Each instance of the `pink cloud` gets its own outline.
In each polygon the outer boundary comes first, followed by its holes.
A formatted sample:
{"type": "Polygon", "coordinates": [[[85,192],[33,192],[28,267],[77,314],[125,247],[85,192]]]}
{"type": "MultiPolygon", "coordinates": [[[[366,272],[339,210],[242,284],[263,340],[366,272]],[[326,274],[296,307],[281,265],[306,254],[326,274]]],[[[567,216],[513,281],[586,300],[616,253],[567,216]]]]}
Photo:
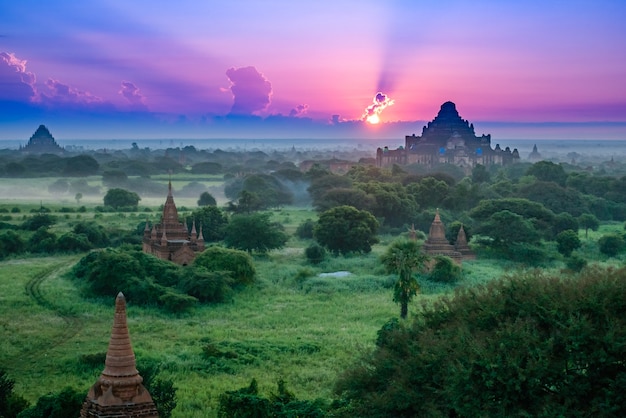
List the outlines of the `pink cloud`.
{"type": "Polygon", "coordinates": [[[127,81],[122,81],[121,85],[121,89],[118,93],[124,97],[132,107],[143,110],[147,109],[145,102],[145,97],[141,93],[134,83],[127,81]]]}
{"type": "Polygon", "coordinates": [[[304,115],[307,111],[309,106],[306,104],[300,104],[291,110],[289,114],[290,117],[296,117],[304,115]]]}
{"type": "Polygon", "coordinates": [[[36,96],[35,82],[36,78],[34,74],[26,71],[26,60],[21,60],[12,53],[0,52],[0,100],[31,102],[36,96]]]}
{"type": "Polygon", "coordinates": [[[231,85],[230,89],[234,98],[234,102],[231,109],[231,114],[249,114],[266,109],[270,102],[270,98],[272,93],[272,87],[270,82],[252,66],[237,68],[231,68],[226,71],[226,74],[231,81],[231,85]]]}

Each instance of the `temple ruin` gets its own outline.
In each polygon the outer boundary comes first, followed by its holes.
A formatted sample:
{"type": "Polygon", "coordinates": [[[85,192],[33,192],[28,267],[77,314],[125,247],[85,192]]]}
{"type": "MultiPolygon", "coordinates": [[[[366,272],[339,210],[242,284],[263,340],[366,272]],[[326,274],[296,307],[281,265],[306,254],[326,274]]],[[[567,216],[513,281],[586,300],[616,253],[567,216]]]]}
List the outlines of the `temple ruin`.
{"type": "Polygon", "coordinates": [[[124,418],[129,417],[158,418],[158,412],[151,396],[142,383],[143,379],[136,368],[136,359],[131,345],[127,323],[125,296],[121,292],[116,296],[114,321],[105,362],[105,367],[98,380],[90,389],[81,409],[80,418],[124,418]]]}
{"type": "Polygon", "coordinates": [[[376,160],[377,167],[388,167],[394,164],[402,165],[417,164],[432,167],[437,164],[452,164],[458,166],[468,173],[478,164],[485,166],[494,165],[507,165],[519,161],[520,157],[517,148],[512,151],[507,146],[503,151],[498,144],[491,149],[491,134],[476,136],[474,126],[460,117],[453,102],[448,101],[443,103],[437,116],[423,128],[421,136],[412,135],[405,137],[405,145],[393,150],[386,147],[377,149],[376,160]]]}
{"type": "Polygon", "coordinates": [[[445,226],[441,220],[438,208],[430,228],[427,240],[423,244],[422,249],[427,255],[434,256],[440,255],[449,257],[459,264],[464,260],[475,259],[475,255],[468,246],[466,235],[463,226],[459,229],[455,245],[450,244],[445,235],[445,226]]]}
{"type": "Polygon", "coordinates": [[[184,224],[179,221],[177,209],[173,198],[171,180],[168,185],[168,193],[162,214],[161,222],[153,225],[151,229],[147,221],[144,231],[142,248],[143,252],[154,255],[161,259],[170,261],[182,265],[188,265],[193,261],[197,253],[204,251],[205,245],[201,228],[198,233],[194,220],[191,232],[189,232],[184,224]]]}
{"type": "Polygon", "coordinates": [[[66,151],[62,147],[58,145],[48,129],[45,125],[40,125],[28,141],[27,145],[19,147],[19,151],[28,154],[62,154],[66,151]]]}

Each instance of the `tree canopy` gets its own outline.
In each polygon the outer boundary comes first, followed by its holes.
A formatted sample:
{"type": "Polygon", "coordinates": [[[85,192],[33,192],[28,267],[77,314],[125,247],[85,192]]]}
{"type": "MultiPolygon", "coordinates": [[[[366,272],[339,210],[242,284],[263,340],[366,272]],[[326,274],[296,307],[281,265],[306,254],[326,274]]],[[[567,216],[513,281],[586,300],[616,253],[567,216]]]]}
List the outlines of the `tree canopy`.
{"type": "Polygon", "coordinates": [[[135,192],[131,192],[127,190],[118,188],[114,188],[108,190],[104,197],[104,205],[117,209],[124,207],[137,207],[138,203],[141,199],[135,192]]]}
{"type": "Polygon", "coordinates": [[[374,216],[366,211],[362,211],[350,206],[340,206],[331,209],[320,214],[317,224],[314,229],[314,236],[317,241],[335,254],[345,254],[353,252],[360,253],[370,253],[372,245],[378,242],[377,236],[378,222],[374,216]]]}
{"type": "Polygon", "coordinates": [[[626,376],[626,321],[623,314],[626,295],[626,268],[617,270],[587,269],[575,277],[547,276],[536,271],[492,282],[485,286],[460,289],[456,294],[424,305],[410,326],[392,321],[380,331],[375,351],[365,356],[340,377],[335,389],[341,398],[345,416],[391,417],[442,416],[484,416],[626,416],[626,400],[622,389],[626,376]]]}

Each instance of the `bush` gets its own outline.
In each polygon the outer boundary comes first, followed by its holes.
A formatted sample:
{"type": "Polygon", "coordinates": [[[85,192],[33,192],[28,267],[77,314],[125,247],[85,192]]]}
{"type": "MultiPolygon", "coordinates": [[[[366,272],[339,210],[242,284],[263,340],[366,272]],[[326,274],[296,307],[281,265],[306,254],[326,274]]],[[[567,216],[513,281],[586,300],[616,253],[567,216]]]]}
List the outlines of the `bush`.
{"type": "Polygon", "coordinates": [[[36,405],[21,412],[17,418],[59,418],[76,417],[80,416],[80,411],[86,394],[69,387],[58,393],[45,395],[39,398],[36,405]]]}
{"type": "Polygon", "coordinates": [[[225,248],[217,246],[211,246],[206,249],[195,258],[193,265],[205,268],[208,272],[228,272],[236,285],[243,285],[252,284],[255,279],[256,271],[252,259],[249,254],[243,251],[225,248]]]}
{"type": "Polygon", "coordinates": [[[311,219],[307,219],[299,225],[296,230],[296,236],[302,239],[313,239],[313,231],[315,226],[315,222],[311,219]]]}
{"type": "Polygon", "coordinates": [[[598,241],[599,249],[601,253],[606,255],[610,257],[614,257],[618,255],[624,248],[624,240],[622,236],[615,234],[611,234],[602,236],[598,241]]]}
{"type": "Polygon", "coordinates": [[[445,283],[454,283],[461,278],[461,267],[457,264],[449,257],[439,255],[434,258],[435,263],[428,276],[429,279],[436,282],[445,283]]]}
{"type": "Polygon", "coordinates": [[[305,254],[308,261],[313,264],[319,264],[325,259],[326,255],[326,251],[323,247],[316,243],[314,243],[305,249],[305,254]]]}
{"type": "Polygon", "coordinates": [[[626,416],[626,405],[622,388],[626,374],[626,325],[623,302],[626,297],[626,269],[583,269],[580,275],[548,276],[536,271],[519,276],[493,281],[484,286],[461,289],[454,295],[424,304],[411,326],[399,327],[389,323],[384,333],[380,333],[375,352],[366,355],[340,377],[336,387],[346,416],[394,417],[434,416],[488,416],[626,416]]]}

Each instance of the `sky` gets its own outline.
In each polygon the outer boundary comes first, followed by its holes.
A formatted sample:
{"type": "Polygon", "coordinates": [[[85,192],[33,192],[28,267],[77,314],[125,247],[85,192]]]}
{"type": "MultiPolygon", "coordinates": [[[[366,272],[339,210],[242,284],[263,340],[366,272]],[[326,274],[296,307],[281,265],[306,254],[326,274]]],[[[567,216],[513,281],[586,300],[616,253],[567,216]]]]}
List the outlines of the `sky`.
{"type": "Polygon", "coordinates": [[[278,137],[357,137],[377,139],[398,138],[421,132],[421,126],[435,117],[442,103],[453,100],[461,116],[475,124],[477,134],[490,133],[496,138],[597,139],[626,139],[626,0],[528,0],[510,1],[488,0],[459,1],[445,0],[298,0],[177,0],[89,0],[22,0],[0,2],[0,139],[27,139],[39,124],[46,124],[57,139],[63,138],[278,137]]]}

